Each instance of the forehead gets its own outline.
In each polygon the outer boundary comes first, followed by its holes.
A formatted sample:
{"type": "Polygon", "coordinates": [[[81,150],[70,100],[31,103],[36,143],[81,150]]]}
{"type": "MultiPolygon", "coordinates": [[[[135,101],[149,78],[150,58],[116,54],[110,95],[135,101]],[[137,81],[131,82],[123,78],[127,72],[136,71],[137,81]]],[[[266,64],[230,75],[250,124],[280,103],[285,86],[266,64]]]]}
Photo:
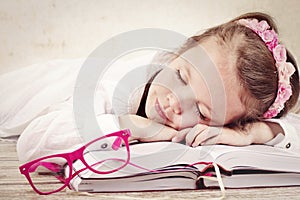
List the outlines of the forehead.
{"type": "Polygon", "coordinates": [[[190,49],[182,54],[183,61],[190,70],[191,78],[191,83],[190,85],[198,98],[208,104],[211,109],[212,117],[212,125],[221,125],[230,123],[243,115],[245,111],[245,109],[241,101],[240,90],[241,92],[241,87],[237,78],[234,67],[226,54],[226,51],[222,51],[221,47],[212,41],[209,41],[190,49]]]}

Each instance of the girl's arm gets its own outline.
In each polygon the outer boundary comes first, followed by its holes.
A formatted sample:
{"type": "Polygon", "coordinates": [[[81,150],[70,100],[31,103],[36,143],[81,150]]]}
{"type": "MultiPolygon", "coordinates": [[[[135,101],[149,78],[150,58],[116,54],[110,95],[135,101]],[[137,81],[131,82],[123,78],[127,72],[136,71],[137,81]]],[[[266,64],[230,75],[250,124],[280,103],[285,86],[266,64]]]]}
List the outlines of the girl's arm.
{"type": "Polygon", "coordinates": [[[253,144],[265,144],[275,146],[280,148],[293,149],[300,149],[300,132],[299,134],[300,126],[299,128],[300,115],[290,114],[286,118],[282,119],[275,119],[267,121],[261,122],[257,122],[246,125],[243,130],[239,129],[210,127],[205,125],[199,124],[194,127],[186,133],[180,132],[177,136],[173,138],[173,141],[178,142],[184,139],[186,140],[187,145],[193,146],[215,144],[224,144],[238,146],[243,146],[253,144]]]}
{"type": "Polygon", "coordinates": [[[119,125],[121,129],[129,128],[131,131],[132,135],[129,140],[136,140],[148,142],[153,141],[170,141],[178,132],[174,129],[170,127],[160,124],[149,119],[145,118],[135,115],[122,115],[124,116],[119,116],[119,125]]]}
{"type": "Polygon", "coordinates": [[[271,122],[256,122],[254,123],[250,123],[246,125],[243,129],[237,128],[227,128],[225,127],[221,132],[219,136],[218,143],[240,146],[241,146],[253,144],[264,144],[268,142],[274,138],[280,133],[284,133],[282,128],[279,124],[271,122]]]}

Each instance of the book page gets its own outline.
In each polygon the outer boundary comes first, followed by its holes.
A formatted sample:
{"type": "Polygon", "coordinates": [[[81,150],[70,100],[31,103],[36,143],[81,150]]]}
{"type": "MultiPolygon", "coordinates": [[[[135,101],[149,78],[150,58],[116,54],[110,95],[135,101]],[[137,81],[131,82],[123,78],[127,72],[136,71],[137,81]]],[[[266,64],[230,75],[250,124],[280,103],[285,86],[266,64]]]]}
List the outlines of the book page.
{"type": "MultiPolygon", "coordinates": [[[[215,160],[208,151],[211,148],[193,148],[179,143],[165,142],[153,142],[151,143],[147,143],[135,144],[130,146],[130,164],[118,171],[110,174],[96,174],[88,172],[87,169],[85,173],[81,173],[81,176],[86,178],[91,176],[96,177],[107,177],[126,176],[139,173],[149,172],[169,166],[176,165],[180,165],[183,169],[183,165],[190,165],[191,163],[195,163],[199,161],[205,161],[209,162],[215,160]]],[[[97,152],[93,152],[93,155],[87,156],[86,159],[101,158],[101,151],[97,152]]],[[[78,170],[78,169],[83,167],[83,165],[79,163],[74,163],[74,168],[78,170]]],[[[207,166],[203,165],[198,165],[194,167],[196,167],[200,170],[207,166]]],[[[105,168],[105,164],[98,167],[105,168]]]]}
{"type": "MultiPolygon", "coordinates": [[[[300,168],[297,166],[300,166],[300,154],[295,152],[285,151],[287,150],[265,145],[249,145],[251,146],[239,147],[234,147],[228,148],[227,147],[228,151],[216,155],[216,162],[221,165],[225,168],[229,170],[248,169],[259,169],[277,171],[292,172],[296,172],[300,173],[300,168]]],[[[227,148],[225,147],[220,147],[221,148],[227,148]]]]}

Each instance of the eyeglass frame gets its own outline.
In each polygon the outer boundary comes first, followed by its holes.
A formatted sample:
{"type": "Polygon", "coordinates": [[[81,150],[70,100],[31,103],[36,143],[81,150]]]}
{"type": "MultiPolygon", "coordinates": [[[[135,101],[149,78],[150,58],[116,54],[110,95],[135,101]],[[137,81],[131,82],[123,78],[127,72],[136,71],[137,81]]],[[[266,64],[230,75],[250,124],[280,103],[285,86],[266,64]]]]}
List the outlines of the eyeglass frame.
{"type": "MultiPolygon", "coordinates": [[[[77,175],[84,170],[88,169],[98,174],[109,174],[118,171],[123,168],[129,163],[130,159],[130,151],[128,138],[130,137],[131,133],[129,129],[125,129],[102,136],[91,141],[79,148],[71,152],[67,153],[63,153],[50,155],[39,158],[31,161],[24,164],[19,167],[20,173],[24,175],[27,179],[31,186],[35,192],[41,195],[46,195],[55,193],[60,191],[69,186],[71,180],[77,175]],[[123,160],[123,165],[115,169],[103,172],[98,171],[94,169],[85,161],[84,156],[84,152],[87,147],[96,142],[102,139],[108,138],[113,136],[117,136],[117,139],[113,142],[112,147],[113,150],[117,150],[120,147],[121,143],[120,137],[124,141],[127,152],[127,160],[123,160]],[[34,164],[38,164],[38,162],[45,159],[54,158],[59,158],[57,157],[63,158],[67,161],[66,166],[69,166],[69,176],[65,179],[61,179],[57,177],[64,184],[59,188],[55,190],[48,192],[43,192],[36,188],[30,176],[30,171],[29,171],[34,164]],[[87,167],[73,173],[73,161],[80,160],[87,167]]],[[[56,163],[51,163],[54,164],[56,163]]]]}

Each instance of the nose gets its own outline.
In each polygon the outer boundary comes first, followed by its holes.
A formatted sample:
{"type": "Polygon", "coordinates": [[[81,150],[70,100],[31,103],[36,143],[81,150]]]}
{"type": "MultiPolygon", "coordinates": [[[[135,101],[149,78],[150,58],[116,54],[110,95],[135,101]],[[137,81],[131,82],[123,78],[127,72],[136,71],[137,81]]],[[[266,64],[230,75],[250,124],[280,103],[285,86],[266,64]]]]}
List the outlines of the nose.
{"type": "Polygon", "coordinates": [[[167,101],[168,99],[169,105],[170,107],[175,114],[180,114],[182,113],[182,109],[181,107],[180,102],[173,93],[169,93],[167,96],[167,101]]]}

